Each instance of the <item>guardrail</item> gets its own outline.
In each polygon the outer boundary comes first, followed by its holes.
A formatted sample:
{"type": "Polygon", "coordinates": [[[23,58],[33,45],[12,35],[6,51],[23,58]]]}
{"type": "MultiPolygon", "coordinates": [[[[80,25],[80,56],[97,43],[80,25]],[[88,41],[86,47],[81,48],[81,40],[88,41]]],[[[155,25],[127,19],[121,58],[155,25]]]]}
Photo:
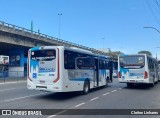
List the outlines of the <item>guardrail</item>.
{"type": "Polygon", "coordinates": [[[24,81],[27,79],[27,72],[25,71],[2,71],[4,72],[0,72],[0,83],[11,82],[24,81]]]}
{"type": "Polygon", "coordinates": [[[66,45],[72,47],[76,47],[87,50],[91,51],[95,53],[100,54],[109,55],[108,53],[92,48],[91,48],[84,46],[74,43],[67,41],[61,39],[46,35],[47,34],[41,34],[43,33],[33,31],[25,28],[14,25],[1,21],[0,22],[0,27],[4,28],[4,29],[6,28],[16,32],[16,31],[23,34],[28,34],[31,38],[35,37],[39,39],[44,39],[52,41],[56,41],[58,43],[56,44],[62,45],[66,45]]]}

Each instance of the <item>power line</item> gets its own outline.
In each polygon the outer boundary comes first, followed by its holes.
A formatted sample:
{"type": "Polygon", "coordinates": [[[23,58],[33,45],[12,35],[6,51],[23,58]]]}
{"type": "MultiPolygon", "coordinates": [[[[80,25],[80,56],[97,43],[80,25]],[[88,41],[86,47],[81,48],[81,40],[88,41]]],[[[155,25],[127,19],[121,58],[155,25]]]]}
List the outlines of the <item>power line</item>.
{"type": "Polygon", "coordinates": [[[157,0],[155,0],[155,2],[159,9],[160,9],[160,2],[157,0]]]}
{"type": "Polygon", "coordinates": [[[151,12],[151,13],[155,19],[158,24],[160,24],[160,21],[156,15],[156,13],[157,12],[160,12],[158,9],[157,11],[156,7],[158,8],[160,9],[160,5],[159,7],[160,3],[156,0],[153,1],[153,0],[152,1],[152,2],[149,0],[145,0],[148,7],[151,12]],[[155,3],[156,5],[156,6],[155,8],[155,3]],[[154,11],[156,10],[156,12],[154,11]],[[153,2],[154,2],[154,3],[153,4],[153,2]]]}
{"type": "Polygon", "coordinates": [[[160,4],[157,0],[153,0],[152,3],[154,4],[152,4],[154,9],[158,12],[160,13],[160,4]]]}

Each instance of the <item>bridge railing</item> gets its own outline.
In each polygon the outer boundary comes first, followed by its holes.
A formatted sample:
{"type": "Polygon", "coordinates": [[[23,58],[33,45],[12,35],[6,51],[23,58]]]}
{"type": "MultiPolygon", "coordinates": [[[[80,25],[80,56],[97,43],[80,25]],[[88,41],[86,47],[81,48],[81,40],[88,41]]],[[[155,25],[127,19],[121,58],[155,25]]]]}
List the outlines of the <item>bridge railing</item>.
{"type": "Polygon", "coordinates": [[[57,39],[57,38],[49,36],[45,34],[39,33],[41,32],[36,32],[25,28],[14,25],[1,21],[0,20],[0,25],[3,27],[12,28],[13,30],[17,30],[30,33],[31,35],[35,34],[36,35],[42,36],[46,38],[52,38],[57,39]]]}
{"type": "Polygon", "coordinates": [[[55,41],[58,43],[56,44],[62,45],[66,45],[70,47],[76,47],[87,50],[91,51],[95,53],[101,54],[108,55],[108,53],[92,48],[91,48],[84,46],[74,43],[67,41],[61,39],[46,35],[47,34],[41,34],[43,33],[33,31],[25,28],[14,25],[1,21],[0,20],[0,25],[1,27],[10,29],[14,31],[17,31],[21,33],[27,34],[31,37],[41,38],[44,39],[44,38],[48,40],[55,41]]]}

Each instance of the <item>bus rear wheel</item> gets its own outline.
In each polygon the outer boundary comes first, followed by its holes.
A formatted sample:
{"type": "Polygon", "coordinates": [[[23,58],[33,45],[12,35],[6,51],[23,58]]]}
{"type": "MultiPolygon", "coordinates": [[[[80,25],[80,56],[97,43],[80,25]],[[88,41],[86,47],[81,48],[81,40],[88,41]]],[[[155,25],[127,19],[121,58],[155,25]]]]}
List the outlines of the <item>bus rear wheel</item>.
{"type": "Polygon", "coordinates": [[[86,81],[84,82],[83,91],[84,96],[85,95],[89,93],[89,88],[90,90],[89,83],[90,82],[86,81]]]}
{"type": "Polygon", "coordinates": [[[153,78],[153,83],[150,84],[150,87],[154,87],[155,83],[155,80],[153,78]]]}
{"type": "Polygon", "coordinates": [[[105,80],[105,84],[104,87],[106,88],[108,85],[109,79],[108,76],[105,80]]]}

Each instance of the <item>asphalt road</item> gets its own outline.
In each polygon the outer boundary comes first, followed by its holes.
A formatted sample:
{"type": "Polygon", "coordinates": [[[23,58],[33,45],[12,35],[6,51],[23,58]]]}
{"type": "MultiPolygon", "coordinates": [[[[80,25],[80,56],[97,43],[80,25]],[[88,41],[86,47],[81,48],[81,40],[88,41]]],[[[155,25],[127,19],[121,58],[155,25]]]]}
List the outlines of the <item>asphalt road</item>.
{"type": "MultiPolygon", "coordinates": [[[[155,87],[139,86],[137,86],[133,88],[127,88],[126,84],[118,83],[117,79],[115,78],[114,77],[114,82],[109,84],[107,88],[101,88],[94,90],[92,90],[89,94],[85,95],[81,95],[76,93],[53,93],[49,92],[35,91],[27,90],[26,86],[26,82],[14,83],[10,83],[0,84],[0,109],[160,109],[160,83],[156,84],[155,87]]],[[[41,116],[42,117],[47,117],[54,118],[52,117],[60,118],[58,117],[65,118],[80,118],[84,117],[89,118],[95,117],[94,118],[131,118],[129,117],[138,118],[146,117],[151,118],[160,118],[160,115],[105,115],[53,115],[47,116],[41,116]]],[[[22,117],[34,117],[32,116],[24,116],[22,117]]],[[[35,116],[35,117],[39,118],[40,116],[35,116]]],[[[62,114],[59,111],[58,114],[62,114]]],[[[17,116],[21,118],[22,116],[17,116]]],[[[18,117],[14,116],[12,117],[18,117]]],[[[63,111],[66,112],[68,111],[63,111]]]]}

